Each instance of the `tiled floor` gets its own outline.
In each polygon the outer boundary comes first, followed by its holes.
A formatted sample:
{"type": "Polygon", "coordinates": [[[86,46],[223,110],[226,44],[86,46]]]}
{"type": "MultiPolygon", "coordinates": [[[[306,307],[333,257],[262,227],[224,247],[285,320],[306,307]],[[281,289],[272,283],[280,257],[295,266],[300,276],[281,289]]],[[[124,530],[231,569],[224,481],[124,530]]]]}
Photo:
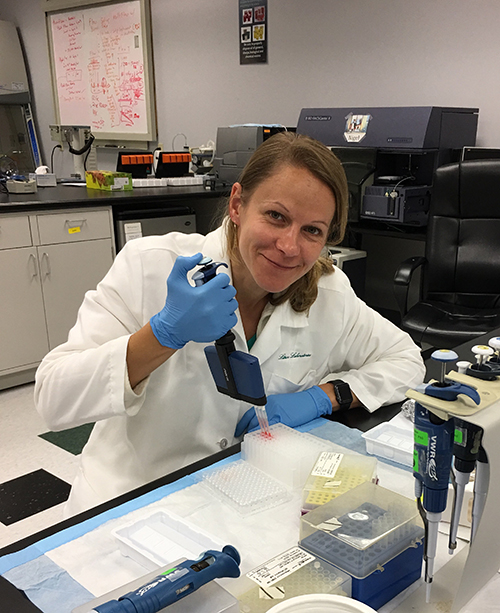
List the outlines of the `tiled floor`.
{"type": "MultiPolygon", "coordinates": [[[[4,507],[7,499],[14,500],[18,516],[26,515],[36,509],[32,500],[27,500],[25,495],[33,483],[36,485],[56,483],[67,489],[59,480],[71,484],[76,473],[78,457],[47,440],[40,438],[40,434],[46,433],[48,429],[34,408],[32,383],[0,391],[0,511],[3,497],[4,507]],[[40,471],[35,475],[7,483],[36,471],[40,471]]],[[[33,514],[17,521],[5,520],[5,512],[3,517],[5,524],[0,517],[0,548],[58,522],[63,519],[62,513],[63,503],[59,503],[52,507],[33,514]]]]}

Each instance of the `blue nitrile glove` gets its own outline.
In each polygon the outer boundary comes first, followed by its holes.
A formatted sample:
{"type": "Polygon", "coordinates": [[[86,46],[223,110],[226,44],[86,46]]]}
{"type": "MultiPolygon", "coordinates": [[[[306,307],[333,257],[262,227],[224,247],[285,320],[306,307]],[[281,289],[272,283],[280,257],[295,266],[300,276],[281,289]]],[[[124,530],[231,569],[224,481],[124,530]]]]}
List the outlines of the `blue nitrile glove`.
{"type": "MultiPolygon", "coordinates": [[[[308,422],[321,416],[332,412],[332,404],[327,394],[318,385],[301,392],[284,394],[280,394],[268,396],[266,408],[269,425],[281,423],[291,427],[295,427],[308,422]]],[[[237,425],[234,436],[238,437],[246,432],[259,427],[258,421],[255,412],[255,410],[252,406],[243,416],[237,425]]]]}
{"type": "Polygon", "coordinates": [[[230,283],[229,275],[221,272],[202,286],[192,286],[187,279],[187,273],[195,267],[204,257],[199,253],[191,257],[178,256],[167,280],[167,297],[165,305],[161,311],[150,319],[150,324],[154,334],[161,345],[180,350],[188,341],[205,342],[210,342],[220,338],[236,325],[237,319],[235,314],[238,304],[235,298],[236,290],[230,283]]]}

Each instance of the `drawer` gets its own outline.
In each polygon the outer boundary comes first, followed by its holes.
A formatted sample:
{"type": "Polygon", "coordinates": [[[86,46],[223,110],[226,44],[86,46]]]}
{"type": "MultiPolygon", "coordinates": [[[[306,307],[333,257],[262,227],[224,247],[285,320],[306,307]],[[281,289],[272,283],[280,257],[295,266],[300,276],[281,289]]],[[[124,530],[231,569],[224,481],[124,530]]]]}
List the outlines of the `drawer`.
{"type": "Polygon", "coordinates": [[[32,239],[29,220],[28,216],[0,216],[0,249],[6,249],[24,247],[32,246],[32,239]]]}
{"type": "Polygon", "coordinates": [[[37,216],[40,244],[50,244],[83,241],[111,237],[111,228],[109,210],[95,211],[78,210],[73,212],[42,215],[37,216]]]}

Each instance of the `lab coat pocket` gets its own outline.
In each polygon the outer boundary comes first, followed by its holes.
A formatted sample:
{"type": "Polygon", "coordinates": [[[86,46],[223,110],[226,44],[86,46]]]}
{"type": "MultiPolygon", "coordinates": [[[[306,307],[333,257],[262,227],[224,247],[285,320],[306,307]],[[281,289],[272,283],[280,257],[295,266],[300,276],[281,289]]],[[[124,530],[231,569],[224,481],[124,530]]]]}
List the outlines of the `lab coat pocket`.
{"type": "Polygon", "coordinates": [[[318,380],[317,370],[309,370],[306,374],[300,373],[290,373],[289,378],[286,378],[273,373],[270,378],[268,386],[266,390],[267,395],[299,392],[307,389],[317,384],[318,380]]]}

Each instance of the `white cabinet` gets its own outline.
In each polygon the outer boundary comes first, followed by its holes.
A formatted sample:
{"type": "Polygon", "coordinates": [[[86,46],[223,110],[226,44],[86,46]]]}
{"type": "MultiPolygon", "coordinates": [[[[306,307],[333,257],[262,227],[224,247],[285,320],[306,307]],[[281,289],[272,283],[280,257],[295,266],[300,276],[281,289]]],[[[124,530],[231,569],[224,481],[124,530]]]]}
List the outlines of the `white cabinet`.
{"type": "Polygon", "coordinates": [[[37,365],[49,350],[65,341],[69,330],[75,323],[79,307],[87,290],[95,288],[111,266],[115,253],[111,209],[105,208],[99,210],[75,209],[59,212],[38,212],[25,215],[15,214],[0,216],[0,284],[1,290],[0,311],[0,389],[33,379],[33,375],[37,365]]]}

